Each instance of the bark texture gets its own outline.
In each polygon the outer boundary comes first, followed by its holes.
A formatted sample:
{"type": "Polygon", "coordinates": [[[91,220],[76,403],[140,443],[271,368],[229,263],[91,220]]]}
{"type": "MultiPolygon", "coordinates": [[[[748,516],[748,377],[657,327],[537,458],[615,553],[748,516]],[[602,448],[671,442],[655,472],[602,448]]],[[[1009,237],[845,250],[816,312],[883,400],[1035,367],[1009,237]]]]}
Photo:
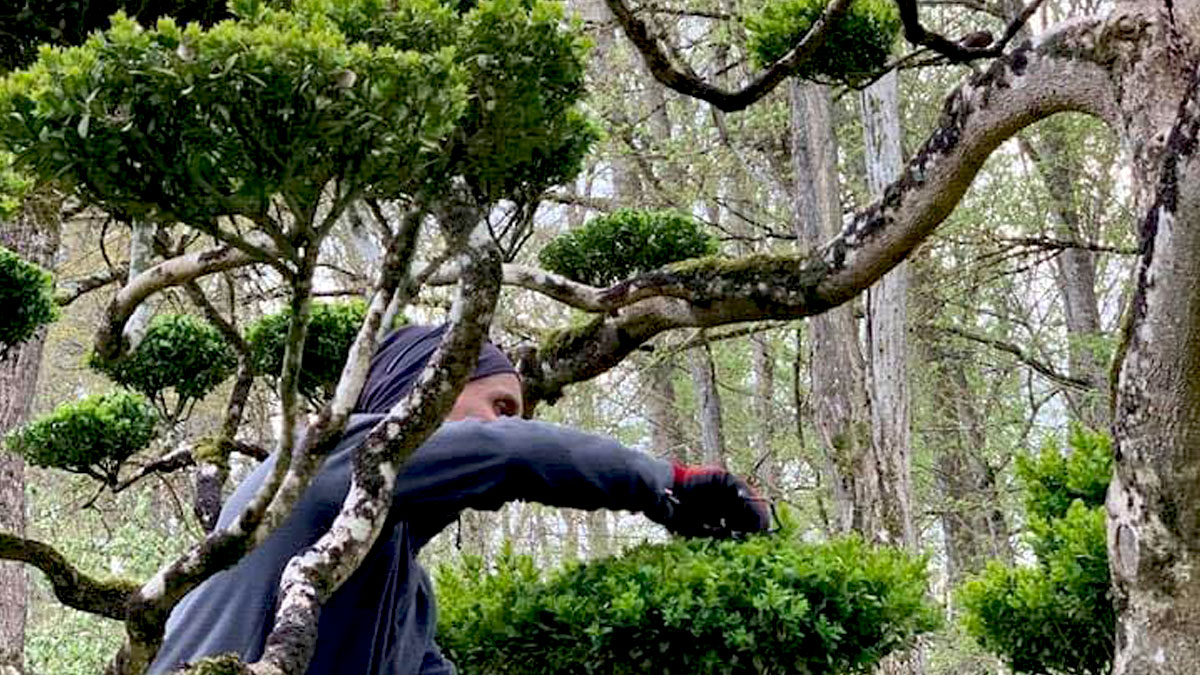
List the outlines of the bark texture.
{"type": "MultiPolygon", "coordinates": [[[[33,337],[9,352],[6,359],[0,361],[0,438],[28,419],[36,391],[42,356],[45,333],[43,328],[33,337]]],[[[0,243],[24,258],[52,270],[59,244],[60,232],[58,200],[49,198],[35,198],[10,222],[0,222],[0,243]]],[[[24,651],[27,598],[27,575],[22,563],[0,562],[0,674],[24,673],[24,651]]],[[[0,451],[0,533],[22,537],[25,531],[25,482],[23,461],[15,455],[0,451]]]]}
{"type": "MultiPolygon", "coordinates": [[[[812,318],[809,323],[810,373],[813,420],[825,458],[835,513],[835,525],[839,531],[862,531],[874,537],[875,519],[865,517],[865,510],[877,506],[880,486],[871,449],[870,415],[865,382],[865,366],[859,343],[857,323],[852,306],[844,305],[812,318]]],[[[841,221],[841,206],[838,198],[837,151],[832,124],[831,92],[821,85],[793,83],[790,88],[792,151],[795,198],[794,215],[798,237],[811,247],[816,247],[837,231],[841,221]]]]}
{"type": "Polygon", "coordinates": [[[1200,661],[1200,587],[1195,580],[1200,557],[1200,252],[1200,166],[1197,155],[1200,110],[1194,73],[1197,53],[1192,40],[1198,25],[1196,2],[1175,6],[1150,3],[1130,8],[1144,11],[1125,15],[1134,50],[1123,71],[1129,92],[1123,103],[1123,137],[1131,146],[1138,193],[1154,197],[1141,228],[1142,253],[1117,385],[1115,415],[1116,472],[1108,497],[1110,559],[1116,593],[1118,625],[1115,675],[1180,675],[1193,672],[1200,661]]]}

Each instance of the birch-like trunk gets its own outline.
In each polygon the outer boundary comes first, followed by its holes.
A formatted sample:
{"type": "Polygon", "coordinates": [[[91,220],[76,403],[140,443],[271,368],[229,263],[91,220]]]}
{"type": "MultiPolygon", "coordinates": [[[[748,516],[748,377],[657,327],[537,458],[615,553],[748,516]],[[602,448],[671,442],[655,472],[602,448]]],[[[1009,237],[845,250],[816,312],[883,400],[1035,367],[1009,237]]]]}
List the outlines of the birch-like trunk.
{"type": "MultiPolygon", "coordinates": [[[[819,442],[826,456],[828,480],[832,489],[834,527],[839,531],[863,530],[873,526],[864,519],[865,507],[878,501],[878,482],[860,480],[859,466],[871,451],[870,416],[865,386],[865,371],[852,304],[848,303],[810,319],[808,337],[812,408],[819,442]]],[[[831,95],[827,87],[794,81],[789,84],[794,192],[794,220],[799,239],[810,248],[818,246],[841,228],[841,209],[838,197],[837,150],[832,125],[831,95]]]]}
{"type": "MultiPolygon", "coordinates": [[[[0,437],[27,420],[35,396],[42,357],[45,333],[44,328],[21,345],[10,349],[5,360],[0,361],[0,437]]],[[[56,199],[34,197],[11,222],[0,222],[0,243],[24,258],[49,269],[53,267],[60,236],[59,204],[56,199]]],[[[26,571],[21,563],[0,561],[0,675],[24,673],[25,632],[28,591],[26,571]]],[[[14,454],[0,451],[0,532],[25,536],[25,477],[23,460],[14,454]]]]}
{"type": "MultiPolygon", "coordinates": [[[[130,261],[127,279],[131,280],[152,266],[154,258],[154,241],[157,229],[153,222],[137,219],[131,223],[129,250],[130,261]]],[[[124,335],[130,349],[136,348],[145,334],[152,316],[152,308],[149,303],[140,303],[125,324],[124,335]]]]}

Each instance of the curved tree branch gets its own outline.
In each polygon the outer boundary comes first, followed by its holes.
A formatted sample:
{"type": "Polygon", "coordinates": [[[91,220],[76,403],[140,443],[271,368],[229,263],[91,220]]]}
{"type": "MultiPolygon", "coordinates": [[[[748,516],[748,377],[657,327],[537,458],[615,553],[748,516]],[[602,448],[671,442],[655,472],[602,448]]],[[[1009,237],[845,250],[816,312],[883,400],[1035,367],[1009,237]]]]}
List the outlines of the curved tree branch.
{"type": "Polygon", "coordinates": [[[110,360],[121,357],[128,346],[123,335],[124,325],[138,306],[152,294],[173,286],[177,286],[210,274],[251,264],[258,261],[245,252],[226,246],[214,248],[179,256],[157,264],[129,281],[112,300],[107,311],[108,321],[99,328],[95,340],[96,353],[99,358],[110,360]]]}
{"type": "Polygon", "coordinates": [[[110,269],[81,278],[63,282],[59,287],[55,299],[56,303],[61,306],[69,305],[88,293],[121,280],[128,276],[128,263],[122,263],[110,269]]]}
{"type": "Polygon", "coordinates": [[[69,563],[61,553],[48,544],[0,532],[0,559],[27,563],[39,569],[46,575],[58,600],[68,607],[113,619],[125,620],[128,599],[138,590],[138,584],[125,580],[99,581],[81,572],[69,563]]]}
{"type": "Polygon", "coordinates": [[[1057,112],[1076,111],[1094,115],[1114,125],[1118,120],[1115,82],[1106,66],[1113,41],[1123,37],[1098,20],[1067,24],[1036,43],[1027,43],[963,84],[948,97],[939,125],[909,163],[901,177],[884,191],[883,199],[856,213],[840,234],[807,257],[750,257],[732,261],[699,260],[646,274],[601,291],[594,301],[607,313],[586,326],[558,332],[535,350],[525,349],[521,365],[527,401],[555,400],[568,384],[588,379],[608,370],[645,341],[666,330],[684,327],[706,327],[752,320],[797,318],[820,313],[859,294],[902,260],[950,214],[991,152],[1021,129],[1057,112]]]}
{"type": "Polygon", "coordinates": [[[730,92],[705,82],[695,75],[677,68],[645,23],[636,16],[625,0],[605,0],[626,35],[642,55],[649,71],[662,84],[682,94],[706,101],[725,112],[741,111],[761,99],[811,58],[823,43],[832,24],[845,14],[852,0],[833,0],[819,19],[815,21],[803,39],[785,55],[759,74],[741,90],[730,92]]]}

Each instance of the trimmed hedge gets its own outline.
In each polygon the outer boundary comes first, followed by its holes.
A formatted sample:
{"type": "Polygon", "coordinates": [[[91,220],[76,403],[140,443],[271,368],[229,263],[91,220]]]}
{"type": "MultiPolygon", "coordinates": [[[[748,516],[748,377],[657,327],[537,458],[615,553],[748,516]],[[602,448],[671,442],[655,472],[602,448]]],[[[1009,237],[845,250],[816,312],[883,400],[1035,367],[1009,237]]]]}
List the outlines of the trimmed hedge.
{"type": "Polygon", "coordinates": [[[538,259],[543,268],[579,282],[595,286],[602,286],[679,261],[714,254],[717,248],[715,240],[703,231],[700,223],[688,215],[671,211],[650,211],[624,209],[593,219],[581,227],[558,236],[539,252],[538,259]]]}
{"type": "Polygon", "coordinates": [[[155,436],[157,417],[153,407],[140,395],[124,391],[115,391],[106,394],[89,396],[78,401],[61,405],[54,411],[9,434],[5,441],[6,448],[20,455],[34,465],[61,469],[87,475],[110,484],[115,483],[121,463],[148,445],[155,436]]]}
{"type": "MultiPolygon", "coordinates": [[[[300,392],[311,401],[323,400],[332,396],[354,340],[366,316],[366,303],[358,299],[342,302],[314,303],[303,354],[299,385],[300,392]]],[[[292,314],[289,309],[265,316],[249,326],[246,332],[246,340],[250,349],[252,362],[258,375],[276,379],[282,369],[289,325],[292,314]]]]}
{"type": "Polygon", "coordinates": [[[162,405],[165,390],[173,390],[180,399],[180,409],[186,402],[201,399],[232,374],[236,368],[236,355],[220,331],[206,320],[186,314],[160,314],[152,319],[142,340],[128,356],[114,363],[103,362],[93,355],[89,360],[89,365],[108,376],[117,383],[143,394],[162,405]]]}
{"type": "Polygon", "coordinates": [[[601,673],[672,673],[676,674],[797,672],[810,674],[867,673],[888,653],[911,644],[917,635],[939,626],[939,612],[927,599],[926,561],[891,548],[872,548],[856,537],[820,544],[804,544],[782,536],[762,536],[739,541],[677,540],[667,544],[642,545],[616,557],[561,569],[541,577],[528,558],[504,555],[495,570],[485,570],[476,558],[457,568],[442,567],[437,574],[441,607],[438,641],[464,674],[601,673]]]}
{"type": "MultiPolygon", "coordinates": [[[[824,42],[809,61],[798,70],[797,76],[809,80],[854,86],[867,82],[886,65],[902,26],[896,5],[886,0],[856,0],[845,15],[831,27],[824,42]]],[[[748,49],[756,65],[763,67],[781,58],[799,42],[825,10],[826,0],[772,0],[760,12],[746,16],[745,22],[749,35],[748,49]]]]}

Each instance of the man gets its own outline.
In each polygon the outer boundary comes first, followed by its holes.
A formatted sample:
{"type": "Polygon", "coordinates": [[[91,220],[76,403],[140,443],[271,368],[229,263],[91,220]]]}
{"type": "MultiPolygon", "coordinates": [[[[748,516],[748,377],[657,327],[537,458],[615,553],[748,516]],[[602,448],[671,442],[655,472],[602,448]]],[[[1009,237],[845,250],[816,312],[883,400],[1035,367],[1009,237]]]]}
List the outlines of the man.
{"type": "MultiPolygon", "coordinates": [[[[331,597],[320,614],[316,652],[307,672],[311,675],[443,675],[455,672],[434,643],[436,616],[429,577],[414,557],[422,546],[467,508],[493,509],[517,499],[565,507],[638,511],[680,534],[723,536],[766,529],[769,520],[763,504],[744,483],[724,471],[676,466],[624,447],[610,439],[522,418],[521,386],[514,367],[499,349],[489,343],[482,348],[478,364],[443,425],[411,456],[396,480],[394,500],[385,529],[359,569],[331,597]]],[[[373,356],[369,377],[344,436],[285,522],[237,565],[214,576],[183,599],[170,616],[163,646],[148,673],[158,675],[205,656],[234,651],[250,662],[260,657],[274,618],[279,579],[288,560],[316,540],[329,528],[347,491],[354,449],[376,423],[411,388],[441,339],[442,327],[408,326],[391,333],[373,356]]],[[[270,458],[245,480],[227,502],[217,526],[225,527],[234,519],[269,472],[275,458],[270,458]]]]}

